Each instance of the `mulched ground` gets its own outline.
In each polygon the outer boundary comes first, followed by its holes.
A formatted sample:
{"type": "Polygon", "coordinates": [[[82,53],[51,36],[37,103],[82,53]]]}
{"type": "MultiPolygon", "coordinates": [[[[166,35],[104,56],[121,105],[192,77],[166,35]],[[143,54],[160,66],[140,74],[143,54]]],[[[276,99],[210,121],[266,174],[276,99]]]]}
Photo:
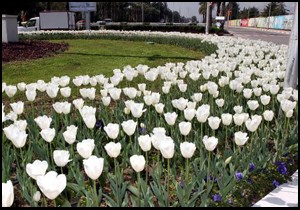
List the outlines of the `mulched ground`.
{"type": "Polygon", "coordinates": [[[23,40],[16,43],[2,43],[2,62],[20,61],[24,61],[24,60],[41,58],[51,56],[59,52],[62,52],[68,49],[68,44],[63,42],[61,43],[52,43],[44,41],[23,40]]]}

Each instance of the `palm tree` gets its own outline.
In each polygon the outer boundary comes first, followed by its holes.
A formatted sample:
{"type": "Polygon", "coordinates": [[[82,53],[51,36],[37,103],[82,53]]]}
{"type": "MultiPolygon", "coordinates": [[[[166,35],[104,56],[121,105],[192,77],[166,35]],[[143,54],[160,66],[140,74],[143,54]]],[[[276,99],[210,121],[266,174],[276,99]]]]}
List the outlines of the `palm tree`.
{"type": "Polygon", "coordinates": [[[202,14],[203,16],[203,23],[207,22],[206,21],[206,14],[207,6],[207,2],[200,2],[199,5],[199,9],[198,10],[199,14],[202,14]]]}

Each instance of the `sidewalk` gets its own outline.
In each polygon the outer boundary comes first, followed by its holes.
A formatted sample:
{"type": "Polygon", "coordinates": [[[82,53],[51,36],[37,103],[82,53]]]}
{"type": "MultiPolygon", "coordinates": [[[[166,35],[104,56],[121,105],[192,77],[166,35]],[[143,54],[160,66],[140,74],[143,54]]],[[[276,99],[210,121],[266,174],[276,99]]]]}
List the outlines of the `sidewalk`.
{"type": "Polygon", "coordinates": [[[284,30],[278,29],[279,30],[274,29],[262,28],[249,27],[233,26],[229,26],[229,28],[240,28],[252,30],[256,30],[265,31],[277,33],[288,34],[290,34],[291,31],[284,30]]]}
{"type": "Polygon", "coordinates": [[[281,185],[266,196],[255,204],[254,203],[253,207],[298,207],[298,169],[292,176],[292,181],[281,185]]]}

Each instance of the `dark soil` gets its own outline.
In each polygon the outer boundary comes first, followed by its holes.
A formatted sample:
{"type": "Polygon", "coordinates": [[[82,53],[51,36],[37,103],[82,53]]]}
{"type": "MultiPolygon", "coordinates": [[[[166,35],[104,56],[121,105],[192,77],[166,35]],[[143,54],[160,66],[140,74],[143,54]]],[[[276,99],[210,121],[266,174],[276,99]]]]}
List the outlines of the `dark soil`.
{"type": "Polygon", "coordinates": [[[21,61],[46,57],[51,56],[59,52],[62,52],[68,49],[68,44],[63,42],[61,43],[52,43],[45,41],[44,41],[23,40],[15,43],[2,43],[2,62],[21,61]]]}

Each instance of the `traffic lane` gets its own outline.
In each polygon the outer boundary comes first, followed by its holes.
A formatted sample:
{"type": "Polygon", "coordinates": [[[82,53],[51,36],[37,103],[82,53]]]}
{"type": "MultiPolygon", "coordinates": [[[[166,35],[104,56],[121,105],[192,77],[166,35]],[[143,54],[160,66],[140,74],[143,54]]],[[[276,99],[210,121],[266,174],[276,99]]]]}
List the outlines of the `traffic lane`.
{"type": "Polygon", "coordinates": [[[257,40],[259,39],[265,41],[272,42],[279,45],[284,44],[288,45],[290,35],[276,32],[266,31],[257,30],[253,29],[237,28],[229,28],[228,31],[234,36],[243,38],[248,39],[257,40]]]}

